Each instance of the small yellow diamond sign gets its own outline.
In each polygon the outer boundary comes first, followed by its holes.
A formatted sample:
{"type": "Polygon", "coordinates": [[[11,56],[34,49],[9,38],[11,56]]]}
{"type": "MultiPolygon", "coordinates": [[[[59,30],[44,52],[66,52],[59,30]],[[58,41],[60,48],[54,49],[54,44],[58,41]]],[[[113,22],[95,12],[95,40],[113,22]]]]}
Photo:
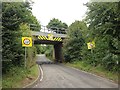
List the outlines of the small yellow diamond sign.
{"type": "Polygon", "coordinates": [[[93,41],[88,43],[87,42],[88,49],[91,49],[95,47],[95,42],[93,41]]]}
{"type": "Polygon", "coordinates": [[[53,40],[53,34],[48,34],[48,40],[53,40]]]}
{"type": "Polygon", "coordinates": [[[22,46],[25,47],[32,47],[32,38],[30,37],[22,37],[22,46]]]}

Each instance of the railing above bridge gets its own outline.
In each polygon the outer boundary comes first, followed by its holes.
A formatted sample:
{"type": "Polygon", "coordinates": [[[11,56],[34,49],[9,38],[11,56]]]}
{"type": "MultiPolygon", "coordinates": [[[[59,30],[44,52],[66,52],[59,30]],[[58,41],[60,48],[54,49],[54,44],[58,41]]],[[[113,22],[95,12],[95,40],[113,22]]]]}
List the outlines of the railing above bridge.
{"type": "MultiPolygon", "coordinates": [[[[63,28],[59,28],[55,27],[48,28],[45,26],[41,25],[41,27],[40,31],[31,31],[31,34],[34,36],[47,36],[47,38],[49,34],[52,34],[54,38],[55,37],[66,38],[67,36],[67,29],[63,28]]],[[[34,27],[29,27],[32,28],[36,28],[34,27]]],[[[36,25],[31,25],[34,26],[36,25]]]]}
{"type": "MultiPolygon", "coordinates": [[[[49,32],[50,33],[46,32],[43,32],[39,31],[41,32],[35,31],[31,31],[31,34],[34,36],[41,36],[39,35],[44,36],[49,36],[47,35],[51,33],[49,32]]],[[[53,37],[55,37],[66,38],[68,36],[66,34],[54,33],[52,33],[53,37]]]]}
{"type": "Polygon", "coordinates": [[[52,27],[48,28],[45,26],[41,25],[41,29],[40,32],[49,33],[64,34],[67,34],[67,29],[63,28],[52,27]]]}

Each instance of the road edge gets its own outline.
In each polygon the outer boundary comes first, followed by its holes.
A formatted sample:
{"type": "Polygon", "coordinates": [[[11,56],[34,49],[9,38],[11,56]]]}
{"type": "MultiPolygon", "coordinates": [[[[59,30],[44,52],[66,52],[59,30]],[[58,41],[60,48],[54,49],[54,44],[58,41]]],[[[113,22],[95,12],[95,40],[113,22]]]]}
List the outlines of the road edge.
{"type": "Polygon", "coordinates": [[[36,83],[38,83],[41,78],[42,76],[43,78],[43,74],[40,73],[43,72],[41,67],[42,66],[38,65],[39,72],[38,76],[34,81],[27,85],[22,88],[29,88],[33,87],[36,83]]]}
{"type": "Polygon", "coordinates": [[[117,84],[119,83],[115,83],[113,80],[106,78],[105,78],[101,76],[97,75],[93,73],[88,72],[83,70],[77,69],[79,68],[72,67],[67,65],[61,64],[62,65],[66,67],[71,68],[75,70],[83,72],[94,76],[98,77],[103,80],[103,79],[107,79],[106,80],[111,82],[112,83],[117,84]]]}
{"type": "Polygon", "coordinates": [[[43,79],[43,70],[41,66],[39,64],[40,73],[41,71],[40,78],[40,83],[43,79]]]}

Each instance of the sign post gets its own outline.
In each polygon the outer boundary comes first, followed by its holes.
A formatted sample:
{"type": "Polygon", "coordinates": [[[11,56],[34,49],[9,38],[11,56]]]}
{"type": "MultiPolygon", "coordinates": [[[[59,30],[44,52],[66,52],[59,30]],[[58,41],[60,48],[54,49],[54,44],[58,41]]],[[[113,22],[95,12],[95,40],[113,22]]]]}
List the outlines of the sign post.
{"type": "Polygon", "coordinates": [[[25,64],[24,64],[26,68],[26,60],[27,62],[26,57],[26,46],[25,49],[25,64]]]}
{"type": "Polygon", "coordinates": [[[25,62],[24,66],[26,67],[27,56],[26,55],[26,47],[32,47],[32,38],[30,37],[22,37],[22,47],[25,47],[25,62]]]}
{"type": "Polygon", "coordinates": [[[95,49],[95,42],[93,41],[88,43],[87,42],[88,49],[91,49],[92,59],[94,59],[93,50],[94,47],[95,49]]]}

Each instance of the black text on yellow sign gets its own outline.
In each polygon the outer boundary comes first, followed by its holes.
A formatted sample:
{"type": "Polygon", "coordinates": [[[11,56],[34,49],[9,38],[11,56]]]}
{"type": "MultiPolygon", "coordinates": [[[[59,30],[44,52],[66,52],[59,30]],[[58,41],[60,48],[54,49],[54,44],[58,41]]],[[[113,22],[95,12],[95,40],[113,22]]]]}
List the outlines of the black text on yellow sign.
{"type": "Polygon", "coordinates": [[[30,37],[22,37],[22,47],[32,47],[32,38],[30,37]]]}

